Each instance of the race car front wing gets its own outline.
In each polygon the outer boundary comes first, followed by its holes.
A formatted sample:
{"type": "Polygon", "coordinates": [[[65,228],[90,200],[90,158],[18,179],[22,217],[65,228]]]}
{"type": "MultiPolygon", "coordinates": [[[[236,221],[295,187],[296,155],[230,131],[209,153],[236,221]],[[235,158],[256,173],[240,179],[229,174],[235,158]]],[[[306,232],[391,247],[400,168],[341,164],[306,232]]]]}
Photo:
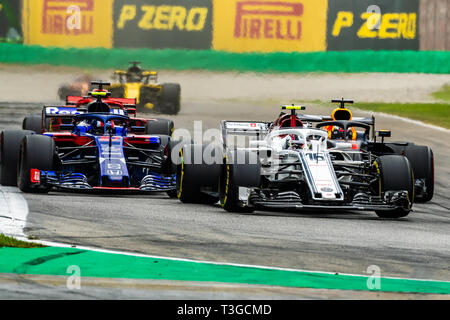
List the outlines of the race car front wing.
{"type": "Polygon", "coordinates": [[[139,187],[129,187],[93,186],[88,183],[88,179],[84,174],[78,173],[67,173],[51,171],[39,171],[39,175],[34,171],[33,177],[39,176],[39,179],[34,179],[33,184],[38,185],[45,186],[68,191],[75,191],[79,192],[86,191],[92,191],[92,192],[105,190],[147,192],[164,192],[171,191],[176,189],[176,175],[171,175],[147,174],[141,181],[139,187]]]}
{"type": "Polygon", "coordinates": [[[329,202],[321,201],[311,201],[307,203],[303,202],[299,195],[295,191],[281,192],[268,198],[264,192],[260,192],[253,190],[250,194],[248,200],[248,205],[261,209],[272,209],[292,211],[302,210],[345,211],[351,210],[368,211],[388,211],[398,209],[403,209],[412,211],[407,191],[388,191],[384,193],[382,197],[378,196],[370,196],[363,194],[359,194],[355,196],[352,202],[346,203],[329,202]]]}

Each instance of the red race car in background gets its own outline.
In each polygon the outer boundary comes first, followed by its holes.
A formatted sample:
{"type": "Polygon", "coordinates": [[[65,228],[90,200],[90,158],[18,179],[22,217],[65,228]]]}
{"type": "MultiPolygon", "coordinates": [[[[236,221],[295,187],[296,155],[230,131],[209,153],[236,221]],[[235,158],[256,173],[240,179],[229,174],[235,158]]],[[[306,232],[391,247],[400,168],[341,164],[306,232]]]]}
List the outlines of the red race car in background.
{"type": "Polygon", "coordinates": [[[41,114],[34,114],[26,116],[23,121],[22,126],[22,130],[30,130],[40,134],[46,132],[50,132],[70,130],[73,118],[76,114],[99,112],[110,112],[114,114],[130,116],[132,126],[141,128],[142,134],[159,134],[171,136],[174,129],[174,124],[172,120],[158,118],[146,119],[137,117],[136,112],[136,100],[124,98],[111,98],[111,93],[102,88],[111,84],[107,82],[97,81],[92,81],[90,86],[97,88],[89,92],[87,96],[74,96],[70,95],[65,98],[66,102],[64,105],[56,106],[44,106],[41,114]]]}

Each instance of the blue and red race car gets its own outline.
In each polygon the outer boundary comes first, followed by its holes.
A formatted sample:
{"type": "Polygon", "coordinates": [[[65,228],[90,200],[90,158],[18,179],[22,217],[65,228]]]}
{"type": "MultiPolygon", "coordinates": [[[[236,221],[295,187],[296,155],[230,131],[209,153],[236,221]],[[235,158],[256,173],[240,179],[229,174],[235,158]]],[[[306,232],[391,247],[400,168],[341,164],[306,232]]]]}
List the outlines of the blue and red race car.
{"type": "Polygon", "coordinates": [[[66,106],[44,106],[42,116],[33,116],[24,120],[24,130],[6,130],[1,132],[0,161],[0,184],[17,186],[24,192],[47,192],[52,189],[87,191],[127,191],[166,192],[171,196],[175,196],[175,171],[171,161],[171,149],[178,143],[172,140],[173,122],[165,119],[144,119],[136,118],[135,108],[122,99],[111,99],[108,92],[101,87],[106,83],[99,82],[100,88],[91,92],[89,97],[68,97],[66,106]]]}

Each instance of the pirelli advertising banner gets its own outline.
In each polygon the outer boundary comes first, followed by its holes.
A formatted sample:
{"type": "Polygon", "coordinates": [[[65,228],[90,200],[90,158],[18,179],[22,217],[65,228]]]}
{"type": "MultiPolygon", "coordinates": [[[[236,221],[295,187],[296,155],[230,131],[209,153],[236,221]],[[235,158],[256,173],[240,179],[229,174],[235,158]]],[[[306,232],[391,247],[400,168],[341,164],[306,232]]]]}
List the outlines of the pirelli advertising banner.
{"type": "Polygon", "coordinates": [[[24,44],[35,44],[45,46],[78,47],[100,47],[111,48],[113,32],[112,25],[112,18],[113,0],[23,0],[23,8],[22,12],[24,40],[24,44]]]}
{"type": "Polygon", "coordinates": [[[328,51],[340,50],[415,50],[419,49],[418,17],[419,7],[419,0],[328,0],[328,20],[327,35],[328,51]]]}
{"type": "Polygon", "coordinates": [[[213,49],[237,52],[291,52],[322,51],[326,50],[326,36],[327,0],[214,0],[213,39],[213,49]]]}
{"type": "Polygon", "coordinates": [[[114,47],[141,48],[151,48],[155,49],[164,48],[207,49],[211,49],[212,33],[212,17],[213,13],[212,0],[114,0],[114,47]]]}

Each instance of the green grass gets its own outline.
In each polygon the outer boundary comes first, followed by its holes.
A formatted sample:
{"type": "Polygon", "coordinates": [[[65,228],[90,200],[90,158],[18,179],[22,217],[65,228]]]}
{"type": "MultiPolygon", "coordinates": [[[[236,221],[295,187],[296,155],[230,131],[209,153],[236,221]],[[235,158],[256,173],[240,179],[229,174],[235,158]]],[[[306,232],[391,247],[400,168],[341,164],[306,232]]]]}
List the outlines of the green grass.
{"type": "Polygon", "coordinates": [[[450,84],[446,84],[448,85],[444,85],[440,90],[435,92],[431,94],[434,98],[445,101],[450,101],[450,84]]]}
{"type": "Polygon", "coordinates": [[[6,247],[25,248],[37,248],[46,247],[44,246],[39,244],[26,242],[24,241],[17,240],[17,239],[0,234],[0,247],[6,247]]]}
{"type": "Polygon", "coordinates": [[[387,113],[400,116],[430,124],[450,129],[450,103],[356,103],[353,108],[369,111],[387,113]]]}

